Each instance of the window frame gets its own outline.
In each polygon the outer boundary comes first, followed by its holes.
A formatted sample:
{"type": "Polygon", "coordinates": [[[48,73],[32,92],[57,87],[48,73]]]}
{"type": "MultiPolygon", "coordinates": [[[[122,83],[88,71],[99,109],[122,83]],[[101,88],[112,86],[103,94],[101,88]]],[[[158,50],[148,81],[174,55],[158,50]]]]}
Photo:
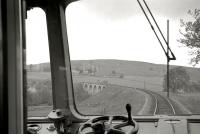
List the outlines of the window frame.
{"type": "MultiPolygon", "coordinates": [[[[23,44],[24,50],[23,56],[24,60],[23,59],[24,63],[24,68],[23,66],[24,73],[23,71],[24,79],[24,91],[25,93],[23,94],[26,94],[25,101],[26,99],[25,109],[27,109],[27,112],[25,112],[27,115],[26,116],[31,119],[31,118],[35,118],[35,117],[39,119],[47,120],[47,117],[39,116],[32,116],[34,117],[28,116],[28,105],[27,102],[28,104],[27,100],[28,98],[27,93],[28,87],[27,89],[28,81],[28,76],[27,78],[28,74],[27,67],[28,65],[26,64],[27,54],[26,56],[27,52],[26,48],[27,48],[26,38],[24,38],[24,46],[23,44]],[[26,105],[27,103],[27,107],[26,105]]],[[[34,10],[34,8],[39,8],[45,15],[45,22],[47,22],[46,19],[46,13],[44,9],[39,7],[35,7],[31,10],[34,10]]],[[[24,34],[23,32],[24,36],[22,37],[26,37],[26,28],[25,24],[26,24],[24,21],[24,34]]],[[[52,81],[51,70],[50,71],[50,82],[51,84],[50,85],[52,89],[52,81]]],[[[52,105],[53,107],[53,92],[51,92],[52,105]]],[[[48,48],[48,55],[50,55],[49,47],[49,43],[47,44],[48,48]]],[[[28,17],[26,15],[25,13],[25,17],[26,16],[24,19],[28,19],[28,17]]],[[[51,65],[50,64],[50,69],[51,69],[51,65]]],[[[47,25],[45,25],[46,27],[47,29],[47,25]]],[[[47,33],[48,32],[44,33],[47,34],[47,33]]],[[[26,12],[28,12],[27,10],[26,12]]],[[[36,53],[35,55],[37,55],[36,53]]],[[[40,64],[39,62],[38,64],[40,64]]],[[[31,65],[30,63],[29,65],[31,65]]],[[[52,109],[53,111],[53,108],[52,109]]]]}
{"type": "MultiPolygon", "coordinates": [[[[59,70],[62,71],[65,84],[60,87],[63,89],[57,92],[55,87],[53,88],[52,86],[53,96],[53,103],[54,109],[60,108],[68,111],[71,118],[72,117],[72,122],[83,122],[89,119],[96,117],[98,117],[98,115],[84,115],[80,113],[77,109],[75,101],[73,85],[71,65],[70,58],[69,46],[67,32],[67,27],[66,23],[65,10],[69,4],[77,0],[71,0],[73,1],[69,1],[65,2],[65,6],[63,6],[63,3],[56,3],[56,9],[58,14],[59,14],[57,23],[61,26],[57,32],[60,32],[61,36],[60,38],[62,42],[59,45],[59,50],[56,50],[52,48],[50,48],[50,61],[51,65],[55,65],[56,61],[56,60],[60,58],[61,62],[62,65],[56,64],[57,65],[55,67],[51,68],[51,72],[55,72],[59,70]],[[58,96],[61,91],[64,91],[61,93],[66,94],[66,100],[60,100],[58,96]],[[54,53],[58,53],[60,51],[63,55],[57,55],[54,53]],[[65,104],[62,106],[58,103],[65,104]]],[[[177,115],[173,116],[163,115],[136,115],[138,116],[133,116],[136,121],[143,122],[152,121],[156,121],[160,119],[161,118],[177,118],[175,117],[186,119],[200,119],[200,116],[192,115],[183,115],[179,116],[177,115]]],[[[50,120],[46,117],[30,117],[28,118],[29,122],[50,122],[50,120]]],[[[50,14],[49,10],[52,11],[52,7],[48,7],[48,5],[39,5],[45,12],[48,17],[49,12],[50,14]]],[[[50,28],[53,24],[48,24],[51,25],[51,26],[47,26],[49,40],[52,32],[50,28]]],[[[52,82],[53,85],[59,83],[53,82],[52,82]]],[[[50,41],[48,46],[52,46],[51,45],[50,41]]],[[[47,23],[49,22],[47,16],[47,23]]],[[[55,76],[53,74],[53,80],[55,76]]]]}
{"type": "MultiPolygon", "coordinates": [[[[74,106],[75,102],[74,101],[74,96],[72,88],[71,64],[69,59],[68,42],[65,19],[65,6],[66,6],[72,2],[71,0],[70,2],[66,3],[60,3],[56,2],[53,4],[48,2],[46,6],[44,3],[29,3],[28,1],[28,8],[26,9],[32,9],[30,8],[38,7],[42,9],[45,13],[46,15],[47,27],[49,44],[50,63],[51,67],[52,85],[53,108],[54,109],[63,109],[68,111],[71,113],[69,113],[75,121],[80,121],[81,117],[80,115],[74,106]],[[65,94],[65,97],[61,97],[59,93],[65,94]],[[58,43],[56,47],[54,46],[57,42],[58,43]],[[57,34],[61,35],[61,37],[57,36],[57,34]],[[53,27],[58,26],[57,29],[53,27]],[[60,43],[58,40],[59,38],[61,41],[60,43]],[[54,24],[57,23],[58,25],[54,24]],[[59,89],[60,91],[56,90],[59,89]]],[[[28,122],[53,122],[48,119],[48,118],[49,117],[28,117],[28,122]]]]}

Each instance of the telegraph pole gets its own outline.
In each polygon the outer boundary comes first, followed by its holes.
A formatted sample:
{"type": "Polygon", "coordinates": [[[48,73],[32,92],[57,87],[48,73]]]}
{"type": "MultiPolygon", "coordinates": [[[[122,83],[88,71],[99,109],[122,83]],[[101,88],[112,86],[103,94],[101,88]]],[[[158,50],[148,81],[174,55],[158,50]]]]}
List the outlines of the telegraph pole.
{"type": "Polygon", "coordinates": [[[164,47],[157,33],[154,28],[154,27],[142,5],[140,2],[140,0],[137,0],[138,3],[142,10],[142,11],[144,14],[149,24],[155,35],[158,40],[158,41],[164,52],[167,58],[167,97],[169,97],[169,64],[170,60],[176,60],[176,58],[171,49],[169,45],[169,20],[167,20],[167,40],[164,36],[155,19],[151,11],[150,10],[150,9],[145,1],[145,0],[142,1],[144,2],[146,9],[147,7],[147,10],[150,15],[150,16],[153,20],[154,25],[156,25],[156,27],[158,31],[158,32],[161,36],[164,42],[167,46],[167,51],[164,47]]]}
{"type": "Polygon", "coordinates": [[[167,20],[167,97],[169,97],[169,64],[170,60],[169,55],[169,20],[167,20]]]}

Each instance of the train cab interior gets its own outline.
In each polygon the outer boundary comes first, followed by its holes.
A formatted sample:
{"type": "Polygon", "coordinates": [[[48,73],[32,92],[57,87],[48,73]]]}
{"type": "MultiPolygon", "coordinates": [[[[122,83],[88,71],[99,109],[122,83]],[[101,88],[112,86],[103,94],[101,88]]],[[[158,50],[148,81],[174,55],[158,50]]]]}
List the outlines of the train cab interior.
{"type": "Polygon", "coordinates": [[[24,0],[0,0],[0,128],[1,132],[11,134],[199,134],[200,130],[200,71],[199,67],[200,55],[200,2],[196,0],[145,0],[24,0]]]}

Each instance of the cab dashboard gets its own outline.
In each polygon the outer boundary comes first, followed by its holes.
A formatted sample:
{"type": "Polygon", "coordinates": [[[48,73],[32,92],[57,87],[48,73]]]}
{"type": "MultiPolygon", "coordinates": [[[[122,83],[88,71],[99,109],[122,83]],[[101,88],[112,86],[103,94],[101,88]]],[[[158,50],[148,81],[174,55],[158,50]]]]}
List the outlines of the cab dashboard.
{"type": "Polygon", "coordinates": [[[59,134],[63,133],[64,134],[198,134],[200,129],[200,119],[198,115],[184,116],[169,116],[165,115],[145,116],[131,116],[131,104],[126,104],[127,115],[123,116],[101,116],[91,117],[87,120],[78,122],[71,122],[69,116],[68,118],[64,116],[64,112],[60,109],[51,111],[48,116],[48,119],[42,123],[33,119],[30,119],[27,128],[28,132],[32,132],[40,134],[46,134],[50,133],[59,134]]]}
{"type": "MultiPolygon", "coordinates": [[[[133,117],[136,121],[138,124],[138,130],[137,134],[199,134],[200,128],[200,120],[198,116],[190,116],[189,118],[185,116],[175,116],[173,117],[169,116],[165,116],[159,115],[161,116],[147,117],[133,117]]],[[[39,134],[59,134],[59,133],[55,127],[54,123],[49,120],[49,121],[44,123],[38,122],[38,123],[32,120],[28,123],[27,128],[32,131],[39,134]]],[[[88,128],[84,128],[81,133],[79,131],[80,127],[86,123],[88,122],[86,121],[87,122],[77,123],[72,123],[70,127],[69,126],[67,130],[62,132],[67,134],[86,134],[90,133],[94,134],[98,134],[99,133],[95,133],[93,129],[89,127],[88,128]]],[[[112,134],[117,134],[121,133],[126,134],[135,134],[130,132],[132,128],[131,126],[127,126],[120,129],[121,132],[109,132],[112,134]]],[[[112,125],[115,126],[115,125],[119,125],[121,123],[118,121],[113,121],[112,125]]],[[[91,117],[92,120],[95,117],[91,117]]]]}

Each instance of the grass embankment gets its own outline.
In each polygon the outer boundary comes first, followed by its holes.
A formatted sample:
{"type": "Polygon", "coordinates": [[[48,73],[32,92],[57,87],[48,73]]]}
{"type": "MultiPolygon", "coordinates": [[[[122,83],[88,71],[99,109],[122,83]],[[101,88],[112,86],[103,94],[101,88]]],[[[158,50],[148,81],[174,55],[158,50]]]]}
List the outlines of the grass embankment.
{"type": "MultiPolygon", "coordinates": [[[[132,114],[136,114],[140,111],[143,106],[145,102],[145,97],[144,93],[138,91],[132,88],[130,88],[118,86],[111,85],[109,84],[106,89],[96,95],[92,96],[88,96],[88,98],[82,101],[76,101],[78,110],[82,113],[85,114],[96,114],[94,115],[101,114],[116,114],[114,115],[121,114],[126,114],[125,106],[127,103],[131,103],[133,108],[132,109],[132,114]]],[[[48,106],[48,104],[39,104],[38,102],[38,105],[28,107],[28,116],[47,116],[50,111],[52,110],[52,106],[48,106]]],[[[50,75],[49,73],[45,73],[37,72],[39,73],[33,72],[28,72],[28,80],[34,81],[40,81],[41,84],[42,82],[50,79],[50,75]]],[[[109,83],[110,82],[115,84],[124,85],[128,85],[126,84],[131,82],[125,80],[121,82],[120,83],[120,79],[110,79],[109,83]]],[[[81,99],[83,94],[80,94],[80,92],[75,93],[78,94],[78,98],[81,99]]],[[[51,84],[49,83],[42,83],[45,84],[41,86],[42,90],[46,84],[51,84]]],[[[91,77],[89,77],[83,78],[87,80],[91,77]]],[[[37,92],[38,91],[40,89],[36,88],[37,92]]],[[[47,89],[51,90],[51,87],[47,89]]],[[[34,83],[38,84],[38,82],[34,83]]],[[[32,99],[35,100],[36,102],[36,99],[32,99]]],[[[36,87],[38,86],[33,86],[36,87]]]]}
{"type": "MultiPolygon", "coordinates": [[[[123,115],[121,114],[127,115],[126,111],[125,106],[129,102],[132,106],[132,114],[135,115],[139,113],[142,114],[147,113],[149,108],[147,103],[146,105],[147,107],[142,106],[146,103],[146,97],[150,97],[144,93],[139,91],[132,88],[123,87],[114,85],[108,85],[103,91],[95,95],[89,97],[85,100],[81,102],[76,101],[77,105],[77,108],[80,113],[87,115],[123,115]],[[142,107],[144,109],[141,111],[142,107]]],[[[42,106],[29,106],[28,109],[28,116],[32,117],[37,116],[47,116],[50,111],[52,110],[52,106],[40,105],[42,106]]]]}
{"type": "Polygon", "coordinates": [[[77,104],[77,109],[78,109],[80,113],[87,115],[118,115],[127,114],[125,107],[126,104],[129,103],[132,105],[132,114],[135,115],[140,111],[143,106],[145,102],[145,95],[142,93],[132,88],[122,87],[114,85],[109,85],[108,87],[101,92],[97,94],[90,97],[84,101],[77,104]]]}
{"type": "Polygon", "coordinates": [[[48,72],[27,72],[27,102],[28,106],[27,111],[28,117],[41,116],[45,117],[46,116],[47,116],[49,112],[53,109],[52,102],[52,95],[51,78],[51,74],[48,72]],[[31,89],[32,87],[32,91],[31,89]]]}
{"type": "MultiPolygon", "coordinates": [[[[170,100],[171,98],[174,103],[176,107],[177,105],[178,110],[179,110],[180,110],[180,113],[179,112],[179,111],[178,112],[177,114],[194,114],[200,114],[200,106],[199,108],[200,100],[200,93],[196,92],[194,93],[171,93],[169,94],[170,100]]],[[[165,92],[157,92],[159,93],[163,95],[163,96],[167,96],[167,93],[165,92]]]]}
{"type": "Polygon", "coordinates": [[[190,114],[200,114],[200,105],[199,107],[200,103],[200,93],[188,93],[186,94],[175,94],[171,95],[173,99],[177,100],[182,104],[184,104],[182,105],[192,113],[190,114]]]}

